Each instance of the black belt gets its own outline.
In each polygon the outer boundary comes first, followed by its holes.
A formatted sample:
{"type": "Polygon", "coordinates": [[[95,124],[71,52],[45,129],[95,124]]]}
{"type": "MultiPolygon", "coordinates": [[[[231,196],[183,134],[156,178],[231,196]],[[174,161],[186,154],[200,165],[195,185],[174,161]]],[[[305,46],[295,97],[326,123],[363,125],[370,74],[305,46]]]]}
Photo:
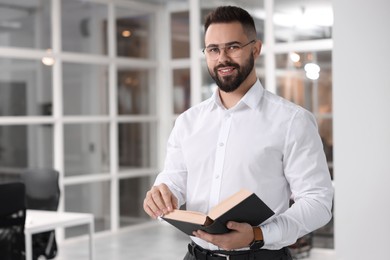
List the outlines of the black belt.
{"type": "Polygon", "coordinates": [[[233,251],[215,250],[217,251],[206,250],[194,243],[188,244],[188,252],[198,260],[247,260],[254,259],[254,257],[258,257],[255,259],[273,259],[279,256],[289,255],[288,249],[284,248],[277,250],[271,250],[263,249],[251,250],[233,251]]]}

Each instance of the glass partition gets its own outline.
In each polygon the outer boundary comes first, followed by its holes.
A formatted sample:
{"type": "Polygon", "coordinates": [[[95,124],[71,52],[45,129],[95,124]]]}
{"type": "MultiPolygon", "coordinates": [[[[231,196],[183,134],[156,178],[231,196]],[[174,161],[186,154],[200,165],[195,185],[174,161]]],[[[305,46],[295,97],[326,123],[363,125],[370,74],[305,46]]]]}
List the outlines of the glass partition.
{"type": "Polygon", "coordinates": [[[52,67],[44,65],[41,61],[1,58],[0,61],[0,116],[23,116],[52,115],[52,67]]]}
{"type": "Polygon", "coordinates": [[[150,220],[150,217],[144,212],[143,207],[143,200],[147,191],[150,189],[151,183],[151,177],[146,176],[146,177],[131,178],[125,179],[121,179],[119,182],[119,187],[120,223],[121,227],[133,225],[142,223],[150,220]]]}
{"type": "Polygon", "coordinates": [[[51,0],[42,0],[40,1],[2,1],[0,4],[0,46],[7,46],[38,49],[47,49],[51,48],[51,0]]]}
{"type": "Polygon", "coordinates": [[[17,180],[22,172],[27,168],[53,168],[53,129],[51,125],[0,125],[0,182],[5,181],[17,180]]]}
{"type": "Polygon", "coordinates": [[[155,147],[154,138],[153,138],[156,134],[156,127],[155,123],[120,123],[118,131],[119,157],[119,165],[120,171],[124,171],[133,169],[138,168],[150,168],[156,166],[155,155],[155,149],[152,148],[155,147]]]}
{"type": "Polygon", "coordinates": [[[173,88],[174,112],[175,114],[179,114],[183,112],[189,108],[190,106],[190,91],[191,93],[190,84],[190,69],[175,69],[173,72],[173,79],[174,83],[173,88]]]}
{"type": "Polygon", "coordinates": [[[117,51],[117,55],[121,57],[142,58],[149,59],[155,57],[155,51],[154,40],[156,42],[154,28],[152,25],[154,24],[154,15],[145,10],[141,10],[125,8],[116,8],[116,31],[117,51]]]}
{"type": "Polygon", "coordinates": [[[117,73],[118,83],[117,95],[118,101],[118,115],[146,115],[155,114],[156,109],[155,107],[156,99],[153,73],[149,70],[130,69],[124,68],[120,68],[117,73]]]}
{"type": "Polygon", "coordinates": [[[294,52],[276,55],[277,94],[278,94],[318,115],[319,114],[326,114],[330,115],[332,104],[332,82],[331,59],[331,51],[324,51],[322,52],[294,52]]]}
{"type": "Polygon", "coordinates": [[[83,175],[95,173],[108,173],[109,171],[110,154],[109,147],[109,128],[108,124],[100,124],[95,123],[91,124],[66,124],[64,127],[64,172],[65,176],[83,175]]]}
{"type": "Polygon", "coordinates": [[[172,59],[186,58],[190,58],[190,41],[189,18],[189,11],[184,11],[182,12],[176,12],[171,14],[171,47],[172,59]]]}
{"type": "Polygon", "coordinates": [[[84,64],[70,63],[63,63],[63,110],[64,115],[108,115],[108,67],[104,65],[84,64]]]}
{"type": "Polygon", "coordinates": [[[275,42],[287,42],[302,41],[324,39],[332,39],[333,11],[331,3],[331,0],[314,0],[297,3],[296,1],[274,0],[274,17],[273,15],[275,42]]]}
{"type": "Polygon", "coordinates": [[[105,24],[108,16],[108,9],[106,4],[95,3],[93,2],[81,0],[66,0],[61,2],[62,34],[62,50],[68,52],[75,52],[91,54],[107,54],[107,45],[106,28],[105,24]]]}
{"type": "MultiPolygon", "coordinates": [[[[104,181],[102,182],[97,182],[65,186],[64,194],[65,198],[65,211],[73,212],[90,213],[94,214],[94,220],[95,232],[109,230],[111,225],[111,214],[110,216],[111,209],[110,194],[111,190],[109,181],[104,181]]],[[[73,227],[65,229],[65,237],[67,238],[88,234],[88,225],[83,225],[81,226],[73,227]]]]}

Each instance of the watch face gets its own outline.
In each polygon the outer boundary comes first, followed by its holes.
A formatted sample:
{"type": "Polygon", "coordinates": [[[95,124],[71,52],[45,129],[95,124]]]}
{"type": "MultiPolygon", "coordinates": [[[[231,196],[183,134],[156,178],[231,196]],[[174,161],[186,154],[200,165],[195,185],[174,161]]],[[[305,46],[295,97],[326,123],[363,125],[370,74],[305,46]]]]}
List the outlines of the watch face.
{"type": "Polygon", "coordinates": [[[255,241],[251,244],[253,245],[250,245],[250,249],[259,249],[263,247],[264,245],[264,241],[262,240],[257,240],[259,241],[255,241]]]}

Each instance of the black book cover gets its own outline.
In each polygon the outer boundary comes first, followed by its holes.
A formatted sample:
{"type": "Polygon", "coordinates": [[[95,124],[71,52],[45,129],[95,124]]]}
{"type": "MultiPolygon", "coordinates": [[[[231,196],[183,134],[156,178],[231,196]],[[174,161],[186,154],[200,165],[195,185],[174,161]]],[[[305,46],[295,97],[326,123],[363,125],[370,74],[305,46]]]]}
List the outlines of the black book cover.
{"type": "MultiPolygon", "coordinates": [[[[211,234],[222,234],[230,231],[226,226],[228,221],[242,222],[248,223],[253,226],[257,226],[273,215],[274,213],[255,193],[251,193],[247,197],[232,206],[224,211],[224,209],[220,207],[221,214],[217,214],[218,216],[213,219],[209,216],[204,216],[204,221],[199,223],[199,213],[197,221],[193,221],[179,217],[167,215],[161,218],[188,235],[192,235],[193,231],[202,230],[211,234]]],[[[192,214],[191,212],[182,212],[185,213],[192,214]]],[[[211,211],[209,215],[212,215],[211,211]]]]}
{"type": "Polygon", "coordinates": [[[199,224],[183,221],[166,218],[162,217],[163,219],[183,232],[188,235],[193,235],[192,233],[197,230],[202,230],[211,234],[221,234],[229,232],[229,229],[224,225],[220,222],[218,220],[214,221],[213,222],[213,223],[207,226],[199,224]]]}

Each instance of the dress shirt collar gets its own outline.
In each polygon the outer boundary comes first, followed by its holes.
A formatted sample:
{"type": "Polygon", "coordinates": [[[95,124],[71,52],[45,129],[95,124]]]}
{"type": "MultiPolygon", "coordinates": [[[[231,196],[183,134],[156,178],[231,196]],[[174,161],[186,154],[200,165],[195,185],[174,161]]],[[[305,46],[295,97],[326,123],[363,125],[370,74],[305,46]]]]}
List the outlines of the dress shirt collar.
{"type": "MultiPolygon", "coordinates": [[[[237,108],[242,106],[243,104],[247,106],[252,109],[256,109],[260,101],[264,91],[264,89],[259,80],[257,79],[255,83],[242,98],[231,110],[235,110],[237,108]]],[[[225,110],[227,109],[223,106],[219,93],[219,89],[217,88],[213,94],[210,101],[210,111],[219,107],[225,110]]]]}

